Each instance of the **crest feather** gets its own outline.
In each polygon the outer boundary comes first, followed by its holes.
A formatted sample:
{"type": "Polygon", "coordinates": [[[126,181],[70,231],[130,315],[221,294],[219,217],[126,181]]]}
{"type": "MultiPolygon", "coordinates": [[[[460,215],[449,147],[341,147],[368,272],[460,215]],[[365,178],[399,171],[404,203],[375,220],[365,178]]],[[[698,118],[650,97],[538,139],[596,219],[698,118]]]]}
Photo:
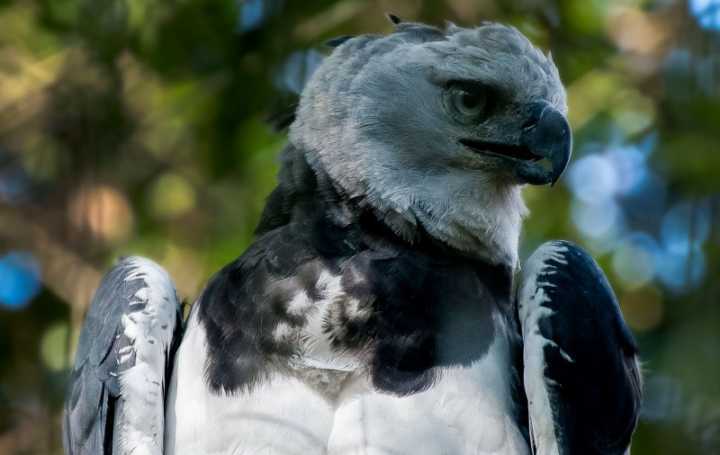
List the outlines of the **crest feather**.
{"type": "Polygon", "coordinates": [[[403,21],[401,18],[396,15],[392,13],[386,13],[386,18],[394,25],[398,25],[402,23],[403,21]]]}
{"type": "Polygon", "coordinates": [[[326,46],[333,48],[337,47],[341,45],[350,39],[354,37],[350,35],[343,35],[327,40],[325,43],[326,46]]]}

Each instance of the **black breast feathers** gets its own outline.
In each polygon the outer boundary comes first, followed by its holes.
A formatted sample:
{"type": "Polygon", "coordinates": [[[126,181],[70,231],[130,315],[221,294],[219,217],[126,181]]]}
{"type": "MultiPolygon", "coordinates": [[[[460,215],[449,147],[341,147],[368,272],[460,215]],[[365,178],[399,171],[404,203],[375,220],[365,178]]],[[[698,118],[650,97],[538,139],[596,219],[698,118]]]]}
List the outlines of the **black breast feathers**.
{"type": "Polygon", "coordinates": [[[270,198],[258,230],[259,238],[241,257],[221,270],[212,280],[201,297],[198,315],[207,335],[209,357],[205,375],[212,389],[230,392],[251,387],[274,373],[290,371],[298,365],[348,371],[362,369],[369,373],[376,388],[398,394],[409,394],[430,387],[439,366],[466,364],[483,356],[494,336],[493,318],[500,312],[509,313],[510,270],[461,257],[427,240],[420,240],[411,245],[396,237],[370,210],[364,210],[358,201],[346,201],[323,178],[316,178],[300,155],[291,149],[286,151],[280,184],[270,198]]]}

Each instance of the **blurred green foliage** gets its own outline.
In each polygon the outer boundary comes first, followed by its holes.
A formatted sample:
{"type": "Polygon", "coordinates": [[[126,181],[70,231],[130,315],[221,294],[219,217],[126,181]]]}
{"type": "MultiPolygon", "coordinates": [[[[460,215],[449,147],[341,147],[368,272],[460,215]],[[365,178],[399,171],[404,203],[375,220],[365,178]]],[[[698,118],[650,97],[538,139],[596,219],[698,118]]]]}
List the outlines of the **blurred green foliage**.
{"type": "Polygon", "coordinates": [[[1,0],[0,13],[0,453],[61,453],[59,429],[63,389],[79,324],[100,273],[119,255],[138,254],[152,257],[167,267],[185,298],[192,302],[211,273],[241,254],[250,241],[265,198],[275,184],[276,158],[285,141],[284,134],[271,130],[265,119],[290,104],[323,50],[322,42],[337,35],[390,32],[382,12],[441,25],[449,19],[467,27],[486,19],[511,23],[553,54],[568,89],[571,121],[575,130],[575,163],[558,189],[528,188],[525,194],[532,212],[523,235],[523,255],[548,238],[569,238],[589,247],[608,273],[641,346],[646,368],[646,406],[633,450],[634,454],[720,454],[720,283],[716,282],[720,259],[720,149],[720,7],[715,0],[625,0],[448,0],[442,1],[384,0],[235,0],[1,0]],[[39,294],[32,284],[41,281],[39,294]]]}

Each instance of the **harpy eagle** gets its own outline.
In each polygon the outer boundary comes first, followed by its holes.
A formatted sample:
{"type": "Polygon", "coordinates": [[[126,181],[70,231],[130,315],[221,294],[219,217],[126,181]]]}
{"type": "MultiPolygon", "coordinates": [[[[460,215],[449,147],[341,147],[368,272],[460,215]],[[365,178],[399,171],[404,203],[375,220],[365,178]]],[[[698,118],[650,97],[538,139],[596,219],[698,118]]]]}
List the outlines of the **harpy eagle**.
{"type": "Polygon", "coordinates": [[[329,454],[334,455],[627,454],[638,416],[641,392],[636,346],[602,270],[584,250],[566,241],[545,242],[521,267],[518,263],[518,241],[525,209],[521,186],[555,183],[565,168],[571,155],[571,133],[566,117],[566,96],[554,63],[514,28],[491,23],[472,28],[404,23],[391,15],[396,30],[387,36],[367,35],[333,40],[334,49],[305,87],[292,122],[276,189],[269,197],[252,246],[210,280],[183,326],[173,282],[156,263],[137,257],[123,259],[104,278],[92,302],[81,336],[65,405],[63,438],[67,455],[329,454]]]}

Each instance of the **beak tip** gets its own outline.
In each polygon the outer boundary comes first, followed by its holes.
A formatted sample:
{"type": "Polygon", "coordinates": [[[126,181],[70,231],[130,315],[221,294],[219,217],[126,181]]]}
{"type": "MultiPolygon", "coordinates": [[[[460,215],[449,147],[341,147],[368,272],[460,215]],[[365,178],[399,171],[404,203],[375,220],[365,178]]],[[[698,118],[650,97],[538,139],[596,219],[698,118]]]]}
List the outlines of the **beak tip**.
{"type": "Polygon", "coordinates": [[[572,153],[572,133],[569,123],[564,115],[546,102],[539,102],[534,105],[534,113],[533,128],[524,130],[521,136],[521,142],[538,155],[550,160],[551,168],[545,171],[544,183],[549,183],[551,187],[555,185],[566,169],[572,153]]]}

